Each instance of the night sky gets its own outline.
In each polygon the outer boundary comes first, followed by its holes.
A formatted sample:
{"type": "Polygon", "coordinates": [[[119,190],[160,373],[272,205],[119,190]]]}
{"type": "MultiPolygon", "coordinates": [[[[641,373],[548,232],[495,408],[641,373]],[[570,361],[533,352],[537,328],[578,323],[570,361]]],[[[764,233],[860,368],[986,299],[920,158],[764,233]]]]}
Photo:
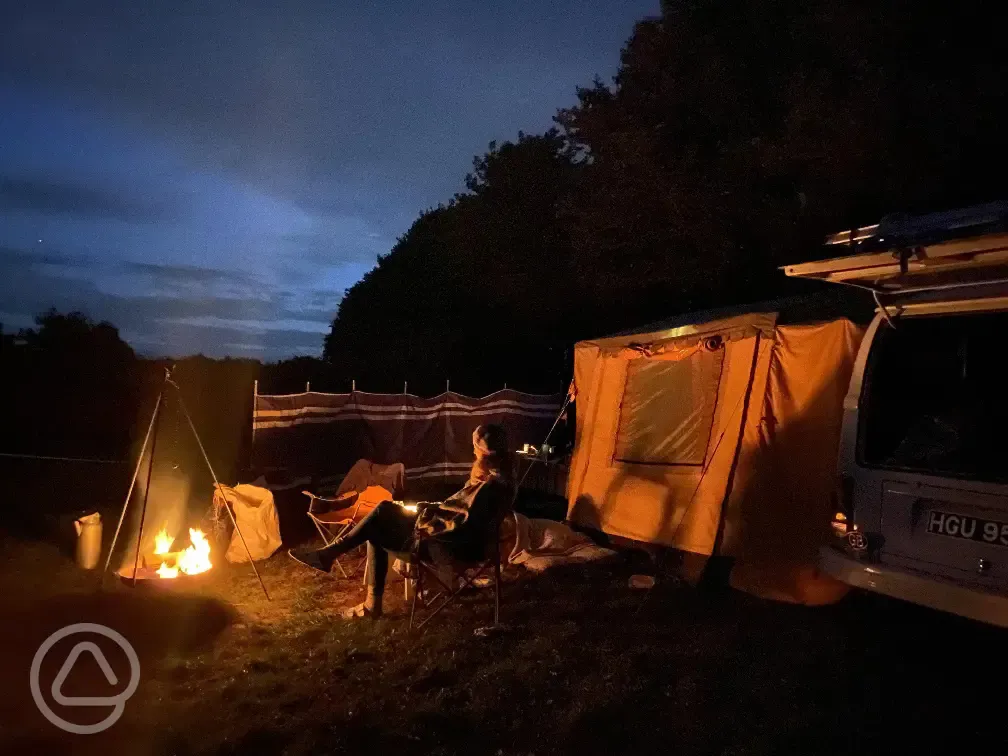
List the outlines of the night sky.
{"type": "Polygon", "coordinates": [[[52,306],[111,321],[139,353],[153,356],[197,353],[277,359],[298,354],[318,354],[342,293],[392,247],[419,212],[460,192],[473,155],[484,152],[488,142],[548,128],[556,108],[574,103],[576,86],[589,84],[596,74],[608,82],[635,21],[658,10],[652,2],[338,3],[186,2],[148,3],[87,1],[5,3],[0,11],[0,319],[6,332],[31,326],[34,315],[52,306]]]}

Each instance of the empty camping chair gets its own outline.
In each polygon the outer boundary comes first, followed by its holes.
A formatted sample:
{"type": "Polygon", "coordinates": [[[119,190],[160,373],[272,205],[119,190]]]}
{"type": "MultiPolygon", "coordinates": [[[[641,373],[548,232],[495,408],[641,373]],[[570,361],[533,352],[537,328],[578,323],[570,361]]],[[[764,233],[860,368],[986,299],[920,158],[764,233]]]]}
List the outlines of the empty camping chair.
{"type": "Polygon", "coordinates": [[[404,486],[405,476],[405,467],[402,463],[378,464],[366,459],[359,459],[350,469],[344,477],[334,495],[337,497],[351,491],[362,492],[367,488],[373,486],[379,486],[397,495],[401,493],[404,486]]]}
{"type": "MultiPolygon", "coordinates": [[[[401,491],[405,476],[405,469],[402,463],[380,465],[361,458],[349,471],[332,497],[325,497],[309,491],[302,491],[310,500],[307,514],[312,521],[326,546],[343,536],[362,518],[381,501],[392,499],[395,493],[401,491]]],[[[342,564],[336,559],[336,564],[345,578],[349,576],[342,564]]]]}
{"type": "Polygon", "coordinates": [[[337,497],[326,497],[314,494],[306,489],[301,493],[309,498],[309,505],[307,513],[317,530],[325,545],[328,546],[344,534],[353,524],[360,507],[360,498],[358,492],[349,492],[337,497]]]}
{"type": "MultiPolygon", "coordinates": [[[[356,491],[347,492],[338,497],[324,497],[316,495],[309,491],[301,491],[305,496],[309,497],[310,502],[307,514],[314,524],[326,547],[348,532],[353,526],[362,505],[361,496],[356,491]]],[[[335,563],[344,577],[350,577],[338,558],[335,563]]]]}
{"type": "Polygon", "coordinates": [[[486,587],[493,590],[494,614],[494,627],[499,623],[501,574],[500,534],[501,524],[511,511],[514,497],[509,487],[497,481],[489,481],[481,486],[474,496],[467,521],[456,531],[452,531],[450,540],[437,536],[420,540],[407,559],[415,569],[416,582],[410,613],[410,629],[420,629],[467,590],[482,587],[475,582],[485,576],[492,578],[486,587]],[[443,566],[433,558],[449,556],[453,578],[446,584],[439,567],[443,566]],[[427,616],[420,621],[419,614],[426,610],[427,616]],[[436,542],[441,548],[430,548],[436,542]]]}

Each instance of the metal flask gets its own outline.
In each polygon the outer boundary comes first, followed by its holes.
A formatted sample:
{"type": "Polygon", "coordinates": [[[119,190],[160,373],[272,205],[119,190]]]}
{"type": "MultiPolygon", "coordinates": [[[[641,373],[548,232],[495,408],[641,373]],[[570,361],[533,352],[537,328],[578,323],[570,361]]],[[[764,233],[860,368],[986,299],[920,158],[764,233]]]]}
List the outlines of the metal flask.
{"type": "Polygon", "coordinates": [[[100,514],[96,512],[82,517],[74,521],[74,526],[77,534],[76,553],[76,561],[79,567],[90,570],[96,567],[100,558],[102,539],[102,524],[100,514]]]}

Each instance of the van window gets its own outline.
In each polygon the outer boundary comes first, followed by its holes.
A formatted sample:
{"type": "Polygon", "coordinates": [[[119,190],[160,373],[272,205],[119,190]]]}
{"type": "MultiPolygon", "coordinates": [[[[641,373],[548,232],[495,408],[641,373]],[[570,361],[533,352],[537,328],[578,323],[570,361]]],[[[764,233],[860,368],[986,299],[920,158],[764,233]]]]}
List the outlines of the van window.
{"type": "Polygon", "coordinates": [[[862,464],[988,481],[1008,480],[1008,388],[1005,381],[1005,357],[1002,352],[1008,327],[1008,313],[990,314],[905,318],[897,321],[895,329],[883,323],[872,346],[861,402],[859,444],[859,457],[862,464]]]}
{"type": "Polygon", "coordinates": [[[614,454],[616,461],[646,464],[682,465],[703,465],[714,416],[724,352],[723,348],[712,351],[703,350],[684,360],[667,361],[642,358],[629,361],[614,454]]]}

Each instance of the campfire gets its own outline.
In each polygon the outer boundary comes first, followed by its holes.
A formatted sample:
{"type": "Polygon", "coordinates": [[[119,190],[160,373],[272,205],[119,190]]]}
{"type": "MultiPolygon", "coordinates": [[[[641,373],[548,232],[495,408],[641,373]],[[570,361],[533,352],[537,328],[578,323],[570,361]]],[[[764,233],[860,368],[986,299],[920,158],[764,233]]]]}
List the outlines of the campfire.
{"type": "MultiPolygon", "coordinates": [[[[210,557],[211,546],[209,541],[201,529],[189,528],[189,544],[185,549],[173,550],[176,538],[169,534],[166,523],[155,535],[153,552],[141,552],[136,573],[138,579],[174,579],[183,576],[192,576],[207,572],[213,566],[210,557]]],[[[129,563],[124,565],[118,574],[125,579],[132,579],[133,573],[132,558],[129,563]]]]}
{"type": "Polygon", "coordinates": [[[189,528],[190,545],[182,551],[170,551],[176,539],[168,534],[166,527],[162,528],[155,536],[155,549],[153,562],[157,562],[160,557],[160,565],[156,572],[159,577],[165,579],[177,578],[180,574],[193,575],[205,572],[213,567],[210,558],[210,545],[204,533],[200,529],[189,528]]]}

